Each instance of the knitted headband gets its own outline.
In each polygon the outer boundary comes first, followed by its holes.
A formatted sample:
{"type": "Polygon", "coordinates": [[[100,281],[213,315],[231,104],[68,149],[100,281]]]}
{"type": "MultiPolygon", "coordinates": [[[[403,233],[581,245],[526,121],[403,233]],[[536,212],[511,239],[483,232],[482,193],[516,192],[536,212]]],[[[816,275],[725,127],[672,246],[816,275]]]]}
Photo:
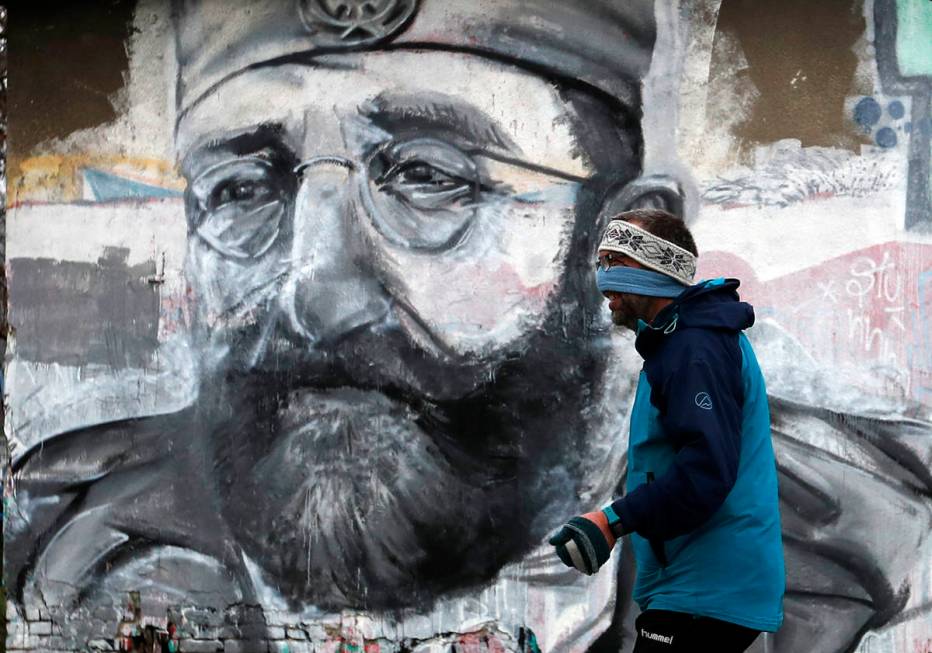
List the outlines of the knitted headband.
{"type": "Polygon", "coordinates": [[[685,285],[691,285],[696,272],[697,258],[692,253],[629,222],[622,220],[612,220],[606,228],[599,245],[599,249],[623,253],[650,269],[668,276],[685,285]]]}

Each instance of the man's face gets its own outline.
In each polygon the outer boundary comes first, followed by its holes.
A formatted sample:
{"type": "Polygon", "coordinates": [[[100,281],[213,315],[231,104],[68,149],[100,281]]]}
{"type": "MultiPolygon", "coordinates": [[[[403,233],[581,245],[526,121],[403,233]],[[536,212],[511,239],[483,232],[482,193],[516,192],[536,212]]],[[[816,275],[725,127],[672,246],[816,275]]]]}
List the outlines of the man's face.
{"type": "MultiPolygon", "coordinates": [[[[461,54],[392,52],[344,56],[312,66],[291,65],[253,70],[230,80],[181,117],[177,138],[188,183],[187,207],[190,233],[187,272],[196,300],[194,343],[203,358],[202,425],[214,452],[226,517],[245,549],[290,599],[335,606],[403,604],[451,586],[482,580],[539,540],[556,521],[575,509],[577,467],[585,458],[587,427],[581,414],[604,367],[593,351],[597,301],[589,266],[569,266],[589,245],[596,212],[586,194],[588,179],[598,172],[598,154],[587,150],[575,131],[583,118],[549,81],[508,66],[461,54]]],[[[618,164],[618,152],[636,152],[636,134],[620,134],[616,125],[599,143],[612,137],[613,166],[637,175],[635,156],[618,164]]]]}
{"type": "MultiPolygon", "coordinates": [[[[608,306],[613,324],[624,327],[636,332],[639,319],[650,323],[655,298],[629,293],[624,293],[613,291],[603,291],[603,295],[608,302],[608,306]]],[[[607,268],[618,266],[636,268],[643,268],[644,266],[634,259],[624,254],[607,250],[598,250],[599,265],[607,268]]]]}

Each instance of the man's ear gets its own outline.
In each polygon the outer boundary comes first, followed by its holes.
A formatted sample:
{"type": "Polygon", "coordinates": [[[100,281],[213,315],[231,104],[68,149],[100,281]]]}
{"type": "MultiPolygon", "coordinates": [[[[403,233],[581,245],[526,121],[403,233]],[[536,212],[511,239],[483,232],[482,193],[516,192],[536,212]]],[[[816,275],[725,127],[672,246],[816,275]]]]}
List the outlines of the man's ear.
{"type": "Polygon", "coordinates": [[[650,175],[637,178],[627,183],[610,188],[602,201],[598,219],[600,231],[612,217],[624,211],[641,208],[657,208],[665,210],[681,219],[685,219],[685,193],[680,183],[674,178],[667,175],[650,175]]]}

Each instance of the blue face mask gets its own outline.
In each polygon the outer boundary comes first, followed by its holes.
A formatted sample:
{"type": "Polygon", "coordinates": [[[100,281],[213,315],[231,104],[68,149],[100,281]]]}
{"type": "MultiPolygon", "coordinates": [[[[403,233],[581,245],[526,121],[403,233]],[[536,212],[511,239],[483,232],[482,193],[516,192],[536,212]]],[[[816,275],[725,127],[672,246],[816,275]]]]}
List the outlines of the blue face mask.
{"type": "Polygon", "coordinates": [[[600,292],[611,291],[654,297],[674,298],[686,290],[687,286],[666,275],[651,270],[619,266],[614,266],[607,270],[597,269],[597,285],[600,292]]]}

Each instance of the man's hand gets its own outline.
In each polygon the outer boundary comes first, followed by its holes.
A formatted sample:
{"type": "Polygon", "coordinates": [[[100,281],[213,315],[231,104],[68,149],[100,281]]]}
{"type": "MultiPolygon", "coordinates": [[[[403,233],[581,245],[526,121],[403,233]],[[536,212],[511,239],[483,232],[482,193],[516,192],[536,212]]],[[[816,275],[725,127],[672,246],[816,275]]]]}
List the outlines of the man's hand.
{"type": "Polygon", "coordinates": [[[555,546],[558,555],[564,564],[588,575],[594,574],[609,558],[616,539],[610,529],[608,519],[602,511],[595,511],[570,519],[548,542],[555,546]]]}

